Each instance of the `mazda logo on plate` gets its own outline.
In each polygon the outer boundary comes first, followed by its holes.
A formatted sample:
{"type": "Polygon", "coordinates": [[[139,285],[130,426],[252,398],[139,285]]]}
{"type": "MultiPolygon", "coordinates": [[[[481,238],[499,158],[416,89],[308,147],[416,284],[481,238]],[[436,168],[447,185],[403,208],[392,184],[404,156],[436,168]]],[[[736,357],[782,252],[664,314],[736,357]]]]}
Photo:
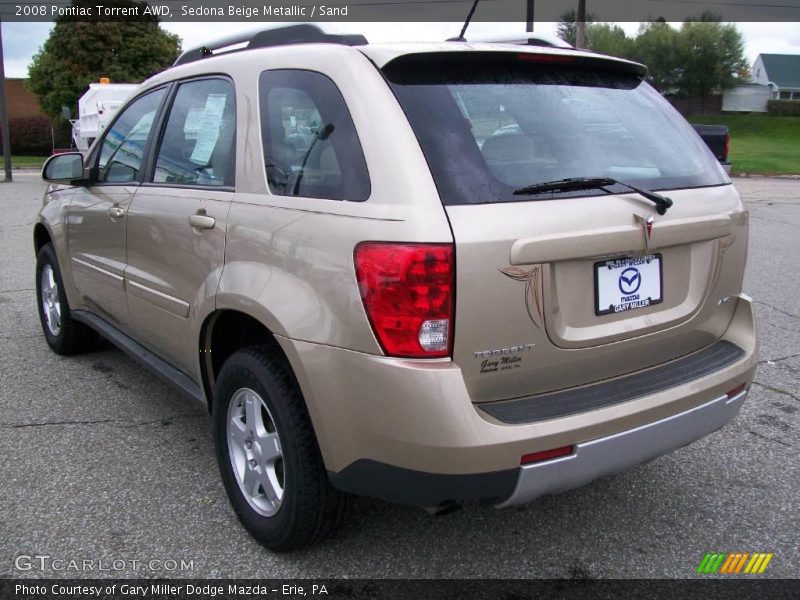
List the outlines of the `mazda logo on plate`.
{"type": "Polygon", "coordinates": [[[626,269],[620,274],[618,286],[621,293],[627,295],[635,293],[639,288],[641,284],[641,276],[638,269],[631,267],[626,269]]]}

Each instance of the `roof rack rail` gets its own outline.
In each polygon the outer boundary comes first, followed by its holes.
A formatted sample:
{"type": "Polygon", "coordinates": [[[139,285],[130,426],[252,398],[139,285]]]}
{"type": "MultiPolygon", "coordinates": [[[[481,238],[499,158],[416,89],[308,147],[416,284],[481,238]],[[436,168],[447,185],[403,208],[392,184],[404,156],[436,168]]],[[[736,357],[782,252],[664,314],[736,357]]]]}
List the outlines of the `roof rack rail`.
{"type": "Polygon", "coordinates": [[[332,34],[324,32],[319,26],[308,24],[298,24],[242,34],[233,35],[202,46],[185,51],[178,58],[172,66],[183,65],[217,55],[249,49],[312,43],[327,43],[351,46],[365,45],[369,42],[362,34],[332,34]],[[226,48],[243,44],[247,46],[234,48],[227,51],[218,52],[226,48]]]}

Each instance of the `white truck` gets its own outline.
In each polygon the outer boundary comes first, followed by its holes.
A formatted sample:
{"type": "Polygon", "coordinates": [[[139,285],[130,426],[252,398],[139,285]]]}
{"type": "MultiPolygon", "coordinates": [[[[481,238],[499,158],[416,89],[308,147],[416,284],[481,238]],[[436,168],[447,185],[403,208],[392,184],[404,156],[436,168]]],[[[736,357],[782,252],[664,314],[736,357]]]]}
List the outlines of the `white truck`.
{"type": "Polygon", "coordinates": [[[85,154],[93,142],[111,121],[120,108],[138,86],[138,84],[111,84],[107,78],[102,78],[99,83],[91,83],[87,92],[79,99],[78,108],[78,118],[70,121],[72,125],[72,141],[77,150],[85,154]]]}

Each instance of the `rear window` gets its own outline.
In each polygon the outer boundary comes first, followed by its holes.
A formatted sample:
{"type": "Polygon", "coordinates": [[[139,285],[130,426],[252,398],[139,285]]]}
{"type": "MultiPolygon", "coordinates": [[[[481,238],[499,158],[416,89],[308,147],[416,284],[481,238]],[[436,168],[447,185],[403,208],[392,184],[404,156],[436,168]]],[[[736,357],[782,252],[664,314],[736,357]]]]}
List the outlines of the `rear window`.
{"type": "Polygon", "coordinates": [[[385,75],[413,127],[445,204],[474,204],[605,193],[591,190],[531,195],[513,194],[518,189],[535,184],[576,177],[611,178],[654,190],[711,186],[729,183],[727,176],[691,126],[636,72],[615,71],[606,60],[587,65],[557,57],[540,62],[530,54],[482,53],[403,56],[384,67],[385,75]]]}

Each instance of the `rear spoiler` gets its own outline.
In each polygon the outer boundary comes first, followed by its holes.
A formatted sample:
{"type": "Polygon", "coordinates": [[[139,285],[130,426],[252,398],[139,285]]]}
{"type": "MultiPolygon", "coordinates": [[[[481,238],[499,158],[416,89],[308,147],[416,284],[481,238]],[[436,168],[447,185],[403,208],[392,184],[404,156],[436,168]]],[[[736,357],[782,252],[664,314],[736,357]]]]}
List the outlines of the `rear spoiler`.
{"type": "Polygon", "coordinates": [[[647,66],[638,63],[603,55],[570,51],[552,52],[545,48],[520,47],[518,51],[511,46],[500,49],[484,50],[417,52],[400,55],[387,62],[381,69],[390,80],[411,67],[429,67],[433,64],[441,65],[441,69],[436,69],[442,76],[455,67],[489,67],[493,64],[504,64],[515,63],[521,65],[525,64],[569,68],[582,68],[608,72],[630,74],[642,79],[647,73],[647,66]]]}

